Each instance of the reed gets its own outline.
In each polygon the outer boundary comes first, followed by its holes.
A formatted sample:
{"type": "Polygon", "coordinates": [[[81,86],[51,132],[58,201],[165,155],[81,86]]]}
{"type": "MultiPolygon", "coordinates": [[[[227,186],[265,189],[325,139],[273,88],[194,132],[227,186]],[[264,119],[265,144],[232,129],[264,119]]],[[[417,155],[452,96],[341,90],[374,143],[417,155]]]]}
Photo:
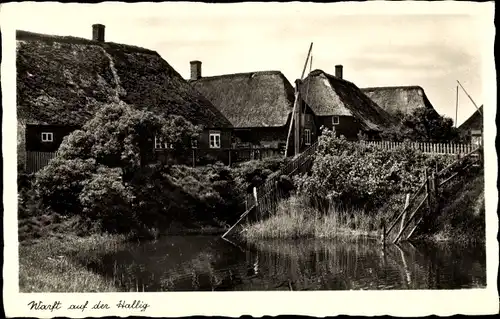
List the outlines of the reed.
{"type": "Polygon", "coordinates": [[[302,238],[335,238],[340,236],[361,237],[359,236],[376,237],[381,237],[381,227],[383,215],[379,214],[370,214],[361,209],[355,208],[350,208],[336,204],[331,204],[324,213],[319,210],[312,207],[304,198],[294,196],[281,202],[278,207],[277,212],[267,219],[253,223],[244,225],[241,234],[244,239],[249,240],[289,238],[287,239],[302,238]]]}

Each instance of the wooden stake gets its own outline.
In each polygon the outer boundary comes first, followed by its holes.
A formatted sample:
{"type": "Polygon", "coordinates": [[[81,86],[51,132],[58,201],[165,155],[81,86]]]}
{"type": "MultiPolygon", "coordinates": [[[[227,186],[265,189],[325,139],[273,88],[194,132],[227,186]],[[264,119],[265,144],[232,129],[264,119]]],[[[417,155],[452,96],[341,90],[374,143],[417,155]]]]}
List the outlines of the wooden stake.
{"type": "Polygon", "coordinates": [[[426,167],[424,172],[425,180],[425,189],[427,197],[427,202],[428,212],[430,211],[431,205],[430,200],[431,200],[429,195],[430,190],[429,189],[429,181],[427,169],[426,167]]]}
{"type": "Polygon", "coordinates": [[[401,221],[400,232],[401,232],[404,226],[405,219],[406,217],[407,209],[409,205],[410,199],[410,193],[407,193],[406,196],[403,216],[402,215],[401,221]]]}
{"type": "Polygon", "coordinates": [[[382,242],[385,249],[386,235],[386,223],[384,217],[382,220],[382,242]]]}

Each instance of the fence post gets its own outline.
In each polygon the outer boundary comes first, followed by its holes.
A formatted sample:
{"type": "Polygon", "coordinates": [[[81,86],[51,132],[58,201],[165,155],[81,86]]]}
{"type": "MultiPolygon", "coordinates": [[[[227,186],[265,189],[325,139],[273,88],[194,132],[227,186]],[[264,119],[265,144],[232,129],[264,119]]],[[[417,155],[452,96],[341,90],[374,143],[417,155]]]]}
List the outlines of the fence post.
{"type": "Polygon", "coordinates": [[[438,194],[439,196],[438,179],[435,171],[432,175],[433,189],[433,193],[435,203],[434,208],[434,213],[438,213],[439,211],[439,199],[438,194]]]}
{"type": "Polygon", "coordinates": [[[430,211],[431,206],[430,197],[430,191],[428,173],[428,168],[426,167],[424,171],[425,185],[425,191],[427,196],[427,200],[428,214],[430,211]]]}
{"type": "Polygon", "coordinates": [[[256,211],[256,215],[260,217],[260,212],[258,200],[257,189],[256,187],[253,187],[253,193],[255,204],[256,211]]]}
{"type": "Polygon", "coordinates": [[[410,193],[407,193],[406,196],[404,208],[403,210],[404,210],[403,216],[401,218],[401,222],[400,233],[403,230],[404,224],[406,218],[407,210],[408,205],[409,207],[410,193]]]}
{"type": "Polygon", "coordinates": [[[385,218],[382,218],[382,240],[383,246],[385,249],[386,235],[386,225],[385,218]]]}
{"type": "Polygon", "coordinates": [[[228,152],[229,152],[228,161],[228,166],[231,167],[231,152],[232,154],[231,149],[229,149],[228,152]]]}

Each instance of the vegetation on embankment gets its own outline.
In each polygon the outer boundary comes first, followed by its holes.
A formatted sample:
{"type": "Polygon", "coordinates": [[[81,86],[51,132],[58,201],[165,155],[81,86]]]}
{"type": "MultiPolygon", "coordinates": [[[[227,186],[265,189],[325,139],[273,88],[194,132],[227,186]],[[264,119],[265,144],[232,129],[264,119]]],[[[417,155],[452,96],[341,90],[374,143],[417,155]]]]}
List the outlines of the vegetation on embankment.
{"type": "Polygon", "coordinates": [[[91,233],[131,234],[135,237],[150,239],[160,234],[187,230],[218,231],[225,228],[240,214],[244,194],[260,184],[274,171],[280,168],[288,160],[281,158],[274,158],[263,161],[253,161],[230,168],[220,164],[194,168],[167,162],[156,161],[149,153],[152,146],[152,136],[163,139],[174,147],[170,150],[175,154],[182,153],[191,138],[199,133],[199,128],[180,117],[163,118],[143,110],[136,110],[126,105],[113,104],[99,110],[93,119],[64,139],[56,158],[34,176],[19,176],[19,217],[26,225],[20,232],[20,238],[37,237],[37,224],[48,224],[46,215],[56,216],[52,224],[57,225],[59,219],[76,217],[75,222],[87,224],[84,228],[91,233]]]}
{"type": "MultiPolygon", "coordinates": [[[[452,156],[427,155],[406,145],[390,150],[381,149],[374,146],[348,142],[342,138],[337,138],[328,130],[321,136],[311,172],[294,178],[296,196],[283,202],[276,213],[266,220],[245,225],[240,235],[249,240],[264,238],[333,237],[341,234],[347,234],[351,236],[366,235],[378,237],[382,235],[382,221],[388,222],[404,205],[406,194],[415,192],[424,180],[425,169],[439,171],[457,159],[452,156]]],[[[484,224],[484,203],[482,216],[479,209],[475,217],[471,216],[472,206],[481,205],[480,194],[485,188],[478,179],[476,183],[468,183],[461,179],[454,180],[441,195],[442,214],[436,220],[430,219],[436,236],[440,236],[463,233],[476,238],[481,235],[481,220],[484,224]],[[450,185],[465,185],[462,190],[450,185]],[[444,233],[436,231],[440,227],[444,228],[444,233]]],[[[424,228],[429,235],[431,230],[427,224],[424,228]]]]}
{"type": "Polygon", "coordinates": [[[102,276],[91,271],[87,267],[94,262],[98,261],[101,256],[107,253],[117,251],[125,240],[125,236],[99,234],[83,237],[68,235],[59,238],[55,237],[48,237],[19,245],[19,286],[20,292],[112,292],[117,291],[112,281],[106,279],[102,276]]]}
{"type": "Polygon", "coordinates": [[[416,234],[415,240],[432,241],[448,241],[468,243],[481,243],[486,241],[486,230],[484,184],[484,170],[481,166],[459,177],[452,181],[443,189],[439,195],[439,202],[440,208],[439,213],[435,218],[429,219],[427,223],[422,226],[416,234]]]}
{"type": "Polygon", "coordinates": [[[257,241],[260,239],[276,239],[285,238],[289,239],[306,238],[336,238],[340,236],[346,236],[354,238],[360,237],[380,237],[380,232],[383,215],[368,216],[364,211],[356,209],[348,209],[337,206],[331,206],[326,213],[316,209],[307,203],[307,198],[293,196],[281,202],[276,213],[264,221],[244,225],[241,234],[244,239],[252,241],[257,241]]]}

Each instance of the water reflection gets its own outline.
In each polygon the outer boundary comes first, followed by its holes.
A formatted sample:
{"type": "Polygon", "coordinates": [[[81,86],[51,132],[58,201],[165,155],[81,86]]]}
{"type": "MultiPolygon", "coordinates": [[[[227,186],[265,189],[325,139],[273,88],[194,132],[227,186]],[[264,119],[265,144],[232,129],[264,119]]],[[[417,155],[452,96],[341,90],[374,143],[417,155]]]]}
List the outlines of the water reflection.
{"type": "Polygon", "coordinates": [[[177,236],[162,239],[156,242],[150,242],[110,255],[104,256],[101,263],[92,265],[93,270],[101,273],[112,279],[125,291],[183,291],[248,290],[299,290],[420,289],[448,289],[486,287],[485,250],[484,246],[420,245],[405,244],[381,246],[378,242],[366,239],[352,241],[332,240],[298,240],[264,241],[251,245],[227,241],[211,236],[177,236]]]}

